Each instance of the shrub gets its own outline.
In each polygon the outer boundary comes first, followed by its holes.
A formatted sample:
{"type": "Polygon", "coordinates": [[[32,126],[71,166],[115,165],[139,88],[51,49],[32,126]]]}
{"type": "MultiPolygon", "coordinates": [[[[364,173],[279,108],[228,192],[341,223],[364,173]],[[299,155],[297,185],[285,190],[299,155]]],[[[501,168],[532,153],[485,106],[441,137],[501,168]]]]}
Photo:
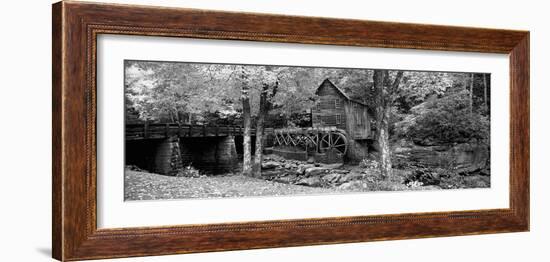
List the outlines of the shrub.
{"type": "Polygon", "coordinates": [[[407,120],[411,121],[407,127],[403,130],[404,135],[412,139],[415,143],[422,144],[443,144],[467,142],[472,139],[484,140],[488,138],[489,134],[489,119],[478,112],[471,112],[469,106],[469,95],[468,91],[463,91],[430,101],[413,108],[414,118],[407,120]]]}
{"type": "Polygon", "coordinates": [[[200,171],[196,169],[190,165],[188,165],[178,172],[177,177],[199,177],[201,176],[200,171]]]}
{"type": "Polygon", "coordinates": [[[379,162],[375,160],[365,158],[364,160],[363,158],[359,164],[359,167],[369,169],[378,169],[379,167],[379,162]]]}

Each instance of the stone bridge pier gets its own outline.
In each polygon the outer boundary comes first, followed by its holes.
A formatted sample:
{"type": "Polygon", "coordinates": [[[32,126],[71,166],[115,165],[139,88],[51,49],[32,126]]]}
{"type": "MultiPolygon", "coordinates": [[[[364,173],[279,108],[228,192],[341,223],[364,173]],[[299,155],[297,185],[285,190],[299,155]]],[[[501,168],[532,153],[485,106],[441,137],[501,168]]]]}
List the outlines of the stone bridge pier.
{"type": "Polygon", "coordinates": [[[234,136],[224,136],[221,137],[180,138],[179,142],[182,161],[186,166],[190,164],[197,169],[214,173],[232,172],[238,163],[238,157],[236,149],[234,136]]]}
{"type": "Polygon", "coordinates": [[[161,141],[160,141],[154,153],[154,162],[151,171],[162,174],[169,175],[176,175],[177,173],[183,166],[180,148],[179,141],[179,137],[170,137],[161,141]]]}
{"type": "Polygon", "coordinates": [[[231,172],[236,166],[238,162],[238,157],[236,149],[234,136],[202,137],[197,137],[187,138],[175,136],[162,139],[140,140],[126,142],[126,163],[130,165],[134,165],[152,172],[172,176],[177,175],[178,171],[187,165],[191,165],[199,170],[206,171],[216,174],[217,173],[231,172]]]}

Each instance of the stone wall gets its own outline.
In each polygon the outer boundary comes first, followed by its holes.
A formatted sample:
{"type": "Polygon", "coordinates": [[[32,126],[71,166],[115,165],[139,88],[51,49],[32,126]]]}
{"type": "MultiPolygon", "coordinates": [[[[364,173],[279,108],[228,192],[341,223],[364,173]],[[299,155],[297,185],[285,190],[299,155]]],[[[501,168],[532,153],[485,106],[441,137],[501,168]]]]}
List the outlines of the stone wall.
{"type": "Polygon", "coordinates": [[[489,168],[490,154],[489,147],[481,143],[464,143],[444,146],[422,146],[407,144],[397,144],[392,149],[394,166],[398,167],[406,165],[411,165],[434,168],[451,168],[460,173],[467,173],[481,170],[489,168]]]}

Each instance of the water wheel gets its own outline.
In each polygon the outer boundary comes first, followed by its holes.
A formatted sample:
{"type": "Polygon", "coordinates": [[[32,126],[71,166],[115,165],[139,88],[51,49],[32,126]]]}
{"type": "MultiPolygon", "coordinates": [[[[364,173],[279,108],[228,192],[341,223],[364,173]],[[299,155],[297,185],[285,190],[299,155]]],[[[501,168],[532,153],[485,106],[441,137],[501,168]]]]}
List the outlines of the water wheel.
{"type": "Polygon", "coordinates": [[[323,153],[332,150],[337,150],[342,154],[346,154],[348,147],[348,142],[346,137],[343,133],[337,132],[329,132],[331,133],[323,134],[320,139],[319,144],[319,149],[321,153],[323,153]]]}

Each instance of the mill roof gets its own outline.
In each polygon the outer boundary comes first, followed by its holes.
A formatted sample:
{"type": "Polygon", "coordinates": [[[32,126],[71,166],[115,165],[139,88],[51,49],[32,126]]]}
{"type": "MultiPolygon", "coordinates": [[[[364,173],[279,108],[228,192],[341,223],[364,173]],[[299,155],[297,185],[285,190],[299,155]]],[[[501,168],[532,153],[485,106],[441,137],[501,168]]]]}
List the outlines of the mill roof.
{"type": "Polygon", "coordinates": [[[326,83],[327,83],[335,89],[341,95],[348,100],[362,105],[365,106],[369,106],[363,102],[352,98],[348,95],[341,89],[333,83],[327,77],[319,86],[316,91],[315,94],[318,94],[320,88],[326,83]]]}

